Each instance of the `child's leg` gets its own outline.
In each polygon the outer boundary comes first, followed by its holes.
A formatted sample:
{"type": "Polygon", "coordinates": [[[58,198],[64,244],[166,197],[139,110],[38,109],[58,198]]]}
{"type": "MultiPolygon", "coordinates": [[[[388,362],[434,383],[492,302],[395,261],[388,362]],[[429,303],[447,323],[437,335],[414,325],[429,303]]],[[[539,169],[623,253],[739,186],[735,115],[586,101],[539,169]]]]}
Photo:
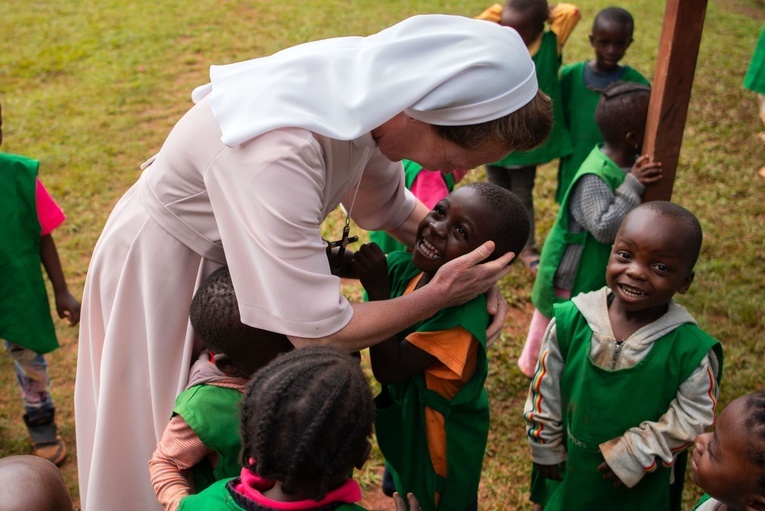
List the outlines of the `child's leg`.
{"type": "Polygon", "coordinates": [[[50,380],[47,370],[47,363],[43,355],[13,343],[5,341],[5,345],[8,352],[13,358],[18,382],[25,411],[24,419],[33,442],[36,455],[43,457],[57,464],[62,462],[66,454],[66,449],[64,443],[58,436],[55,421],[55,410],[50,391],[50,380]]]}
{"type": "MultiPolygon", "coordinates": [[[[539,310],[535,308],[529,328],[526,341],[521,355],[518,361],[518,364],[522,371],[527,377],[532,378],[535,372],[541,346],[547,328],[551,320],[542,314],[539,310]]],[[[567,299],[571,299],[571,291],[558,288],[555,288],[555,296],[558,298],[567,299]]]]}
{"type": "Polygon", "coordinates": [[[518,364],[521,370],[528,378],[532,378],[535,371],[544,334],[551,320],[542,314],[539,310],[535,308],[529,328],[529,329],[522,353],[518,360],[518,364]]]}

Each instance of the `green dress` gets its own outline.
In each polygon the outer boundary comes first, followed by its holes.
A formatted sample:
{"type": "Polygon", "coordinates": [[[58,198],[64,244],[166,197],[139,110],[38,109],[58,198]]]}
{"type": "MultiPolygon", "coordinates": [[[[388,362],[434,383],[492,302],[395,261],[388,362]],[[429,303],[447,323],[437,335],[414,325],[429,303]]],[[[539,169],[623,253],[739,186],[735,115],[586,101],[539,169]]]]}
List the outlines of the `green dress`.
{"type": "Polygon", "coordinates": [[[765,28],[762,28],[758,42],[751,60],[743,83],[746,88],[761,94],[765,94],[765,28]]]}
{"type": "Polygon", "coordinates": [[[541,254],[539,268],[532,292],[532,303],[546,318],[551,318],[553,313],[553,303],[564,301],[555,296],[554,287],[555,274],[567,247],[576,244],[584,245],[580,259],[580,263],[571,292],[572,297],[580,293],[597,290],[605,285],[605,272],[612,245],[599,242],[586,230],[579,232],[569,232],[569,203],[574,184],[586,174],[596,174],[614,191],[622,184],[625,178],[625,172],[602,152],[599,147],[595,147],[580,168],[564,198],[551,231],[545,241],[541,254]]]}
{"type": "Polygon", "coordinates": [[[553,106],[553,126],[550,135],[545,143],[534,150],[523,152],[514,152],[498,162],[491,164],[493,166],[507,167],[518,166],[534,166],[542,164],[570,153],[571,145],[568,132],[565,125],[561,104],[561,85],[558,77],[558,73],[561,63],[561,58],[558,52],[557,36],[552,31],[545,31],[539,49],[531,59],[535,62],[538,85],[541,90],[551,98],[553,106]]]}
{"type": "MultiPolygon", "coordinates": [[[[569,133],[572,148],[572,152],[560,159],[558,175],[558,185],[556,193],[556,202],[561,203],[566,192],[570,186],[574,176],[591,151],[592,147],[604,141],[594,119],[595,110],[601,95],[596,91],[587,87],[584,82],[584,69],[589,62],[585,61],[564,66],[560,72],[561,101],[564,121],[569,133]]],[[[624,66],[625,71],[620,80],[626,82],[633,82],[649,85],[648,81],[637,71],[629,66],[624,66]]]]}
{"type": "Polygon", "coordinates": [[[0,338],[19,345],[38,353],[48,353],[58,347],[47,294],[41,268],[40,249],[41,226],[38,219],[36,204],[36,178],[39,164],[37,160],[22,156],[0,153],[0,188],[2,195],[0,202],[0,299],[0,338]]]}
{"type": "MultiPolygon", "coordinates": [[[[658,421],[676,397],[678,389],[696,369],[709,351],[714,349],[720,363],[718,382],[722,372],[722,349],[720,343],[692,323],[682,324],[656,341],[645,358],[633,367],[610,372],[594,364],[589,357],[592,330],[573,302],[555,305],[557,337],[565,367],[560,381],[567,456],[563,481],[549,485],[549,497],[544,507],[545,511],[577,511],[604,510],[623,511],[670,510],[670,468],[660,463],[654,471],[647,473],[634,488],[614,488],[611,483],[602,479],[597,467],[605,461],[599,449],[599,444],[620,436],[627,430],[645,421],[658,421]]],[[[685,470],[679,475],[681,481],[685,470]]]]}
{"type": "Polygon", "coordinates": [[[239,475],[241,468],[240,453],[241,449],[239,404],[241,400],[241,393],[236,389],[200,384],[183,391],[177,398],[173,413],[181,416],[207,447],[218,453],[218,462],[214,468],[207,457],[191,469],[194,480],[194,486],[197,493],[203,490],[219,480],[239,475]]]}
{"type": "MultiPolygon", "coordinates": [[[[476,499],[489,427],[489,401],[484,385],[488,371],[488,365],[485,349],[485,333],[489,319],[486,309],[486,300],[483,295],[461,306],[448,308],[400,333],[400,339],[415,331],[439,331],[461,326],[467,330],[479,341],[478,358],[475,374],[450,401],[426,387],[423,373],[404,381],[385,386],[375,399],[376,409],[375,429],[379,446],[385,458],[398,492],[402,495],[413,492],[424,511],[465,511],[476,499]],[[424,407],[430,408],[444,415],[447,441],[447,478],[443,478],[434,472],[428,448],[424,419],[424,407]],[[440,494],[439,507],[435,506],[435,492],[440,494]]],[[[392,297],[401,296],[409,283],[420,271],[411,262],[411,253],[395,252],[388,256],[389,276],[392,297]]]]}

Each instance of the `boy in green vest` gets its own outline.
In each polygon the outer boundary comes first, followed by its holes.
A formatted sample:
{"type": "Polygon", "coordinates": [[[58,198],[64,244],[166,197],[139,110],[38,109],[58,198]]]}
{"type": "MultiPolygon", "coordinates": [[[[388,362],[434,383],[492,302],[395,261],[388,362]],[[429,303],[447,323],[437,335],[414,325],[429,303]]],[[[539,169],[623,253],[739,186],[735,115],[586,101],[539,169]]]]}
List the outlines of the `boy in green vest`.
{"type": "Polygon", "coordinates": [[[216,481],[238,475],[240,471],[239,405],[242,392],[250,376],[281,353],[291,350],[292,345],[285,336],[251,327],[241,322],[238,304],[228,268],[224,266],[212,273],[200,287],[192,300],[190,311],[190,321],[205,349],[192,367],[187,388],[177,397],[173,415],[149,464],[151,478],[158,500],[166,510],[174,511],[183,497],[201,491],[216,481]]]}
{"type": "Polygon", "coordinates": [[[523,373],[530,378],[534,372],[543,335],[553,313],[553,304],[565,300],[582,292],[597,290],[605,284],[605,269],[616,232],[627,213],[641,203],[645,185],[661,180],[661,163],[648,161],[647,156],[640,157],[651,89],[645,85],[628,82],[616,82],[604,91],[596,109],[596,121],[605,141],[603,145],[594,147],[576,175],[562,203],[554,224],[543,247],[539,270],[532,292],[532,301],[535,307],[524,347],[518,363],[523,373]]]}
{"type": "Polygon", "coordinates": [[[619,64],[633,40],[634,20],[629,12],[619,7],[610,7],[600,11],[595,17],[589,37],[590,44],[595,52],[595,59],[562,66],[560,74],[561,102],[564,121],[570,137],[573,152],[560,158],[556,202],[561,203],[564,195],[569,188],[574,176],[595,145],[603,142],[602,135],[595,122],[594,115],[601,91],[613,83],[619,81],[634,82],[649,85],[648,81],[636,70],[628,66],[619,64]]]}
{"type": "MultiPolygon", "coordinates": [[[[58,465],[64,461],[67,452],[64,441],[58,434],[55,422],[55,407],[51,397],[47,363],[43,355],[59,347],[56,336],[45,286],[40,266],[44,267],[52,286],[58,317],[67,319],[71,328],[80,320],[80,303],[69,292],[55,244],[51,232],[65,220],[65,215],[37,178],[39,161],[19,155],[0,153],[0,236],[3,240],[0,246],[0,339],[4,339],[6,349],[13,359],[25,410],[24,420],[31,437],[35,454],[58,465]]],[[[2,111],[0,105],[0,126],[2,126],[2,111]]],[[[3,133],[0,129],[0,145],[3,133]]]]}
{"type": "Polygon", "coordinates": [[[698,435],[695,440],[695,447],[691,464],[694,482],[706,492],[692,511],[765,511],[765,435],[765,389],[739,397],[729,404],[717,418],[714,431],[698,435]]]}
{"type": "Polygon", "coordinates": [[[512,153],[502,160],[486,166],[487,179],[491,183],[507,188],[518,196],[523,203],[531,223],[530,235],[525,247],[518,257],[531,274],[536,274],[539,261],[539,253],[536,245],[533,198],[533,189],[537,166],[568,154],[572,150],[561,109],[561,92],[558,74],[562,59],[562,48],[581,17],[579,10],[573,4],[561,3],[551,8],[545,0],[506,0],[504,5],[494,4],[476,18],[496,22],[515,29],[523,39],[534,61],[539,88],[550,97],[554,105],[552,130],[546,142],[532,151],[512,153]],[[547,22],[550,30],[544,29],[547,22]]]}
{"type": "MultiPolygon", "coordinates": [[[[370,348],[372,371],[383,388],[377,397],[375,429],[378,442],[397,491],[402,494],[414,493],[425,511],[464,511],[476,508],[481,469],[489,427],[489,404],[484,384],[488,370],[485,330],[489,320],[485,296],[481,295],[464,305],[445,309],[389,339],[370,348]]],[[[361,246],[354,256],[353,267],[366,290],[370,300],[382,300],[405,295],[426,284],[443,265],[490,240],[495,242],[494,255],[521,251],[529,233],[529,223],[521,201],[508,190],[488,183],[475,183],[457,189],[438,203],[419,225],[413,252],[393,252],[386,257],[375,244],[361,246]]]]}
{"type": "Polygon", "coordinates": [[[722,369],[722,349],[719,342],[700,329],[686,309],[673,301],[674,294],[687,292],[694,278],[693,268],[700,251],[703,231],[694,215],[674,203],[661,201],[644,203],[628,214],[620,227],[607,264],[607,287],[574,297],[570,302],[556,305],[524,411],[535,472],[530,497],[546,511],[612,510],[633,511],[679,509],[688,445],[714,422],[717,393],[722,369]],[[678,463],[671,486],[672,465],[678,463]]]}

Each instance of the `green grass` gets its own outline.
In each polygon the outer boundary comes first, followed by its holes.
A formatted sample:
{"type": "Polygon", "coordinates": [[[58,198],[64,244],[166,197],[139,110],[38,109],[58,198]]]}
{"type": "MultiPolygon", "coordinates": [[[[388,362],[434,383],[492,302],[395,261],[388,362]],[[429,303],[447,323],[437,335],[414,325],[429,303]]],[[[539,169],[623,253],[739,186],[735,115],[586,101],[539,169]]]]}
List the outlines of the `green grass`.
{"type": "MultiPolygon", "coordinates": [[[[139,175],[139,165],[157,151],[172,125],[190,105],[190,90],[207,81],[207,66],[264,55],[300,42],[339,35],[366,35],[415,13],[436,12],[475,15],[489,4],[475,0],[389,1],[308,0],[301,2],[206,0],[191,3],[179,0],[40,0],[19,10],[17,2],[0,2],[0,100],[3,106],[4,150],[41,159],[41,178],[69,215],[68,221],[54,233],[73,294],[80,297],[90,254],[113,204],[139,175]]],[[[765,145],[755,135],[764,129],[759,120],[755,95],[740,85],[765,15],[765,7],[757,0],[712,0],[709,5],[673,199],[697,213],[705,230],[704,245],[693,287],[679,301],[690,308],[702,326],[724,343],[726,356],[720,406],[737,396],[763,387],[765,254],[765,182],[756,172],[765,162],[765,145]]],[[[528,383],[516,366],[531,311],[529,298],[532,281],[519,264],[501,284],[512,307],[503,338],[491,352],[491,375],[488,383],[493,409],[493,421],[480,498],[483,509],[526,509],[529,465],[521,413],[528,383]]],[[[62,347],[50,356],[60,427],[72,453],[62,468],[70,490],[77,500],[72,393],[76,362],[77,330],[58,325],[62,347]]],[[[664,6],[662,0],[634,0],[624,4],[636,18],[635,40],[624,61],[652,78],[664,6]]],[[[8,357],[0,357],[0,455],[26,453],[30,448],[22,423],[12,367],[8,357]]],[[[591,58],[587,37],[593,15],[611,1],[589,0],[580,4],[584,17],[569,40],[563,60],[568,63],[591,58]]],[[[555,167],[541,166],[535,189],[540,241],[554,219],[555,167]]],[[[367,486],[377,482],[376,472],[367,469],[360,478],[367,486]]],[[[700,491],[691,484],[686,489],[686,505],[694,501],[700,491]]],[[[339,232],[338,215],[331,216],[327,228],[339,232]]],[[[344,291],[358,299],[358,286],[348,285],[344,291]]],[[[485,179],[478,169],[468,176],[467,181],[485,179]]],[[[369,466],[379,466],[380,456],[376,453],[369,466]]]]}

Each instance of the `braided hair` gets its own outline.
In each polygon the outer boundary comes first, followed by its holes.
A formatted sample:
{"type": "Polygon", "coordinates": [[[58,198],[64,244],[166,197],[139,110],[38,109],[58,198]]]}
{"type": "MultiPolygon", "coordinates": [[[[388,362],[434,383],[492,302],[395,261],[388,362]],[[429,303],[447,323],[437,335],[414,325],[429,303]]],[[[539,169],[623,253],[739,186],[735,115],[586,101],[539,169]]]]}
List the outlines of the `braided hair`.
{"type": "Polygon", "coordinates": [[[216,354],[224,354],[236,362],[242,371],[249,374],[264,366],[280,353],[290,351],[293,347],[286,336],[257,328],[242,323],[233,283],[227,266],[223,266],[214,272],[204,281],[195,294],[190,307],[190,321],[194,330],[206,348],[216,354]]]}
{"type": "Polygon", "coordinates": [[[752,393],[744,397],[745,403],[746,415],[744,419],[744,426],[749,438],[749,447],[747,453],[747,458],[758,467],[757,484],[758,488],[765,491],[765,390],[752,393]]]}
{"type": "Polygon", "coordinates": [[[281,482],[284,493],[306,492],[310,498],[320,501],[338,480],[342,481],[358,462],[366,449],[373,428],[374,412],[371,390],[357,360],[336,348],[328,346],[312,346],[281,355],[270,364],[255,374],[243,394],[241,412],[242,424],[241,428],[243,465],[268,480],[281,482]]]}

